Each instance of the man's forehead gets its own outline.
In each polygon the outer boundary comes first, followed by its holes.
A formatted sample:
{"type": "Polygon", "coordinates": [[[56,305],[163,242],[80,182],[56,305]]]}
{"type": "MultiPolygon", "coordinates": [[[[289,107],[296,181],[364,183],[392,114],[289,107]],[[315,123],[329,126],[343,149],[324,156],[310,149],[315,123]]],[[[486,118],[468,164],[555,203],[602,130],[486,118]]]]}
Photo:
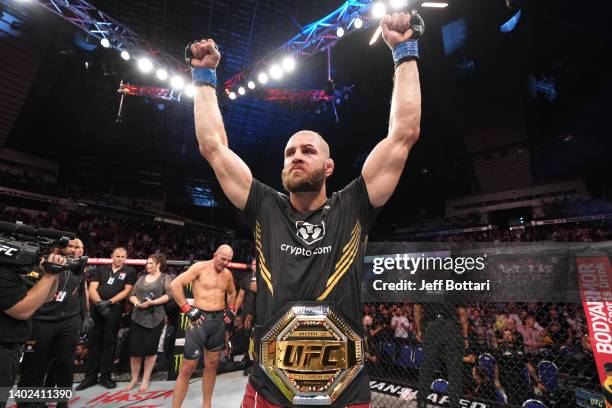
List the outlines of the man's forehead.
{"type": "Polygon", "coordinates": [[[286,149],[291,147],[304,146],[310,145],[318,148],[321,144],[321,137],[315,133],[311,132],[301,132],[292,136],[289,140],[287,144],[286,149]]]}

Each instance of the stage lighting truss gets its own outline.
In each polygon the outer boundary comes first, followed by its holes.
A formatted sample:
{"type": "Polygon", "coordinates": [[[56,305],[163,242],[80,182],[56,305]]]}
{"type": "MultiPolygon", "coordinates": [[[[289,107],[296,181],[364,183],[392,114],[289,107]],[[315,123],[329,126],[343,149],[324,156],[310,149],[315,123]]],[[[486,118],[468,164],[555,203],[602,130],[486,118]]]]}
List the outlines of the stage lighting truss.
{"type": "MultiPolygon", "coordinates": [[[[164,68],[169,72],[176,74],[187,72],[188,70],[183,61],[179,60],[164,52],[153,47],[146,41],[139,38],[135,32],[128,27],[120,23],[88,2],[81,0],[62,1],[58,0],[37,0],[28,5],[38,4],[79,28],[90,36],[97,39],[106,48],[115,48],[123,59],[127,61],[133,56],[139,55],[148,57],[153,63],[155,70],[164,68]]],[[[161,77],[167,78],[167,75],[161,77]]]]}
{"type": "Polygon", "coordinates": [[[295,70],[296,64],[319,52],[332,48],[340,39],[345,37],[355,30],[360,29],[366,29],[371,26],[377,24],[379,20],[372,17],[369,11],[372,5],[373,0],[348,0],[337,9],[324,18],[303,27],[299,33],[284,44],[246,69],[225,82],[226,94],[237,91],[239,87],[243,87],[251,81],[260,85],[278,86],[279,82],[295,70]],[[270,72],[269,81],[257,81],[259,72],[270,72]],[[282,68],[282,74],[278,69],[279,64],[282,68]]]}

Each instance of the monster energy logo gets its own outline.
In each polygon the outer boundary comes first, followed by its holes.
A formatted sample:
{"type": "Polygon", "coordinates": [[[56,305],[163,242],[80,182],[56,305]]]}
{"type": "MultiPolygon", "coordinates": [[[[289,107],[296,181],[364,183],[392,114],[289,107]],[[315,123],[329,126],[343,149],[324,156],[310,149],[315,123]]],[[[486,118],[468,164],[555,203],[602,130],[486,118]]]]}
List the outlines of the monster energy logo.
{"type": "Polygon", "coordinates": [[[186,332],[187,330],[189,320],[187,316],[183,313],[181,313],[180,316],[180,329],[186,332]]]}
{"type": "Polygon", "coordinates": [[[174,355],[175,370],[175,374],[176,372],[178,375],[180,368],[181,368],[184,356],[183,354],[177,354],[179,355],[174,355]]]}

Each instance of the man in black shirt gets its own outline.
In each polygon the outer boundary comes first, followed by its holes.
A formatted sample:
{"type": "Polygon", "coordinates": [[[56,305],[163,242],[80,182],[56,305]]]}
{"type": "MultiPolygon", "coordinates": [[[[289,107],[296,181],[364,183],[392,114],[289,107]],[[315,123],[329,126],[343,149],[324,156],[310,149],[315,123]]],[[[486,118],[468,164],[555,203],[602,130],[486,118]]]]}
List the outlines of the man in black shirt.
{"type": "Polygon", "coordinates": [[[257,262],[255,257],[251,262],[251,273],[246,275],[241,281],[239,285],[239,290],[236,301],[236,310],[239,312],[243,319],[245,329],[251,329],[254,314],[255,304],[255,295],[257,291],[256,272],[257,262]]]}
{"type": "Polygon", "coordinates": [[[116,388],[116,383],[112,380],[111,375],[119,326],[124,306],[124,300],[129,294],[136,281],[136,273],[133,267],[126,265],[127,251],[122,247],[117,247],[112,254],[112,264],[108,266],[102,266],[97,268],[90,284],[89,291],[90,299],[93,305],[92,316],[94,324],[89,333],[89,354],[86,377],[82,383],[77,386],[75,390],[83,390],[97,383],[99,371],[100,375],[100,384],[107,388],[116,388]]]}
{"type": "Polygon", "coordinates": [[[504,329],[502,333],[503,340],[494,354],[496,360],[495,373],[495,384],[497,389],[503,389],[507,395],[509,403],[519,405],[532,394],[531,389],[530,382],[534,384],[544,392],[545,388],[541,383],[534,367],[529,361],[529,357],[519,345],[513,332],[509,329],[504,329]],[[525,367],[527,370],[526,374],[524,371],[525,367]]]}
{"type": "MultiPolygon", "coordinates": [[[[19,354],[20,349],[30,336],[31,326],[30,319],[36,310],[45,302],[51,299],[57,288],[57,275],[47,273],[42,267],[42,276],[34,286],[28,290],[25,283],[14,268],[3,265],[0,268],[0,324],[0,387],[12,387],[16,376],[19,354]]],[[[66,261],[62,256],[55,254],[50,254],[47,262],[64,265],[66,261]]],[[[6,395],[1,395],[0,406],[4,406],[6,395]]]]}
{"type": "MultiPolygon", "coordinates": [[[[75,273],[69,270],[65,270],[58,275],[58,285],[57,290],[52,300],[44,304],[33,316],[33,329],[25,350],[19,384],[20,387],[42,387],[44,383],[44,374],[53,358],[52,383],[60,387],[73,388],[74,356],[82,321],[85,316],[85,281],[83,273],[75,273]]],[[[63,251],[66,257],[74,258],[77,247],[83,244],[77,239],[72,239],[63,251]]],[[[67,402],[59,402],[58,407],[67,407],[67,402]]],[[[27,404],[17,404],[21,407],[27,404]]]]}
{"type": "MultiPolygon", "coordinates": [[[[227,197],[247,218],[254,233],[258,257],[256,320],[258,326],[271,324],[275,315],[289,302],[330,302],[343,313],[347,321],[362,338],[360,287],[362,246],[372,226],[377,210],[387,202],[397,185],[409,153],[418,138],[420,129],[420,89],[417,66],[418,49],[416,40],[411,39],[415,31],[410,27],[410,15],[399,13],[381,19],[382,37],[392,50],[396,67],[388,136],[376,146],[364,164],[361,175],[342,190],[328,197],[325,180],[332,175],[334,168],[328,145],[320,135],[312,131],[300,131],[290,138],[284,151],[283,185],[289,196],[282,194],[254,179],[247,165],[229,149],[215,90],[216,76],[215,71],[221,56],[213,40],[204,40],[190,44],[188,58],[196,90],[194,98],[195,124],[200,151],[212,167],[227,197]]],[[[293,406],[291,401],[269,382],[268,376],[260,364],[254,364],[242,405],[243,408],[293,406]]],[[[371,399],[368,375],[361,369],[330,407],[367,407],[371,399]]]]}
{"type": "Polygon", "coordinates": [[[461,305],[457,305],[444,300],[437,303],[415,304],[414,317],[417,332],[416,334],[417,340],[423,342],[424,360],[419,372],[418,383],[417,406],[421,408],[426,408],[431,384],[434,379],[434,364],[439,357],[445,362],[448,374],[449,390],[449,407],[454,408],[459,407],[459,400],[463,395],[462,387],[463,383],[463,363],[464,349],[468,349],[468,331],[469,327],[466,308],[461,305]]]}

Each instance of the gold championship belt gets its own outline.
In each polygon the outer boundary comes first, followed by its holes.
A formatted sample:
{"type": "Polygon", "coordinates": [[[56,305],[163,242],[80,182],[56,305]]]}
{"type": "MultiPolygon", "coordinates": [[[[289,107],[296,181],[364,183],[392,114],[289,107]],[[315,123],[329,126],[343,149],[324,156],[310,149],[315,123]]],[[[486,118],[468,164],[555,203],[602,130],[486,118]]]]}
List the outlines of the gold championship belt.
{"type": "Polygon", "coordinates": [[[364,349],[363,340],[342,315],[332,304],[317,302],[290,303],[271,323],[260,329],[256,348],[257,360],[273,386],[294,405],[331,405],[364,367],[364,349]]]}

